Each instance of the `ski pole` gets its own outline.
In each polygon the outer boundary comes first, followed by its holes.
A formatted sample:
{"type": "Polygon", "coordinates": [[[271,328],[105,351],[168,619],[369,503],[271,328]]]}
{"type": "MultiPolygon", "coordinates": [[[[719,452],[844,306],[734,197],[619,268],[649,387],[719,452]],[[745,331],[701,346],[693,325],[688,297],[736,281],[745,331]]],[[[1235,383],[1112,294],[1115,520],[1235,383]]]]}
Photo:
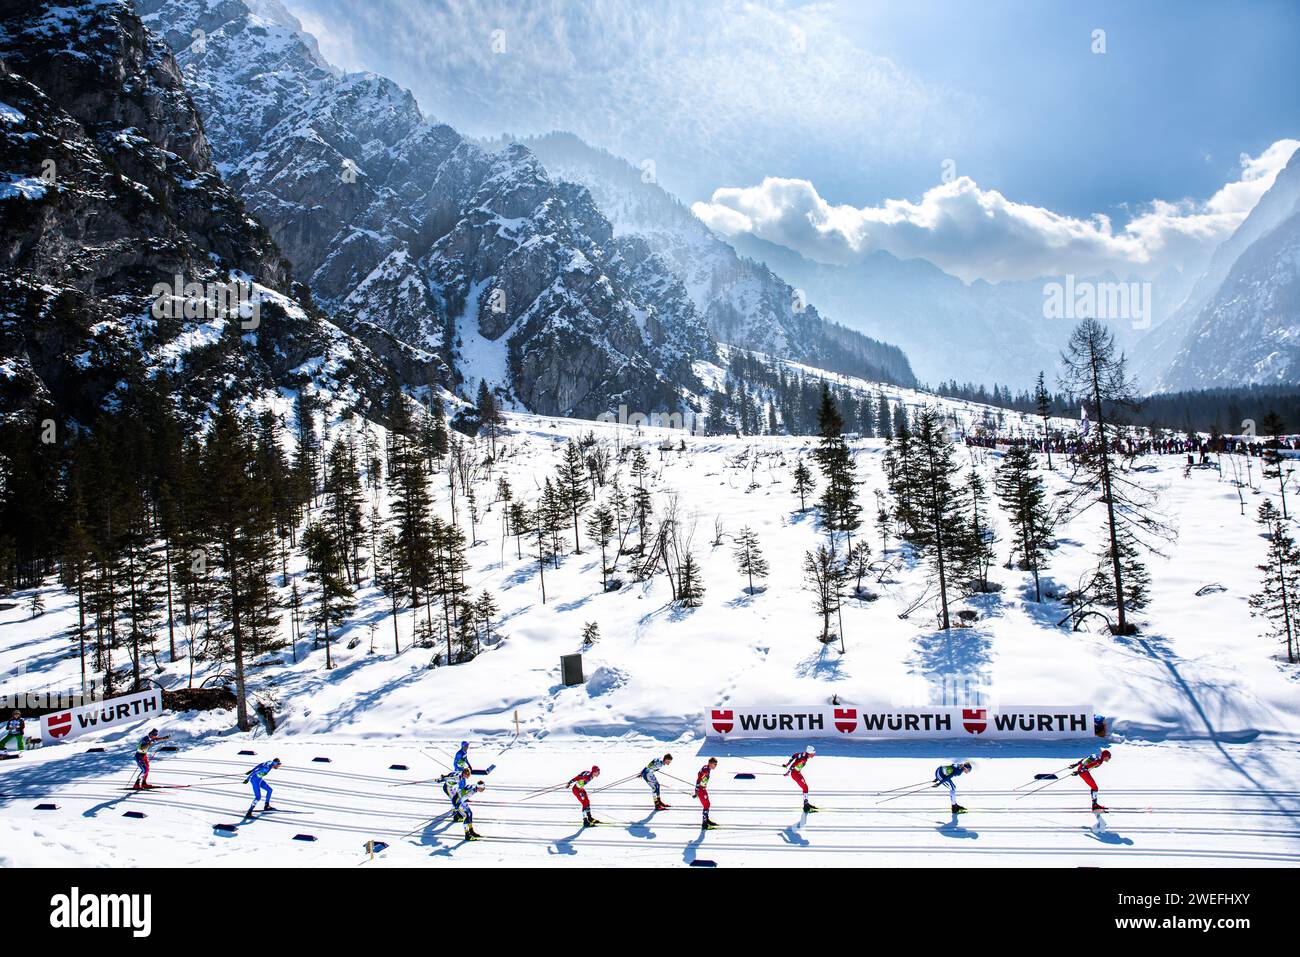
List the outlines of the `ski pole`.
{"type": "Polygon", "coordinates": [[[406,786],[430,783],[437,783],[437,779],[423,779],[409,782],[400,782],[388,785],[388,787],[395,787],[406,786]]]}
{"type": "Polygon", "coordinates": [[[640,777],[641,771],[624,778],[610,783],[599,788],[590,789],[592,793],[596,793],[608,789],[622,785],[640,777]]]}
{"type": "Polygon", "coordinates": [[[1052,772],[1045,774],[1035,775],[1034,780],[1018,786],[1012,790],[1020,790],[1023,788],[1031,786],[1034,783],[1041,780],[1045,780],[1049,778],[1056,779],[1059,774],[1064,771],[1070,770],[1076,765],[1072,764],[1052,772]]]}
{"type": "Polygon", "coordinates": [[[1017,796],[1016,800],[1036,793],[1062,780],[1066,778],[1056,778],[1039,787],[1029,791],[1027,791],[1017,796]]]}
{"type": "Polygon", "coordinates": [[[891,796],[880,801],[874,802],[876,804],[887,803],[900,798],[923,791],[930,787],[937,786],[932,782],[924,786],[915,788],[915,789],[891,796]]]}
{"type": "Polygon", "coordinates": [[[434,761],[446,769],[451,770],[445,762],[430,755],[427,751],[421,750],[420,753],[434,761]]]}
{"type": "Polygon", "coordinates": [[[691,782],[662,771],[658,773],[669,779],[680,783],[690,790],[678,789],[673,789],[687,794],[691,797],[696,797],[696,785],[691,782]]]}
{"type": "Polygon", "coordinates": [[[740,759],[749,761],[772,767],[780,768],[784,768],[787,766],[773,762],[750,758],[745,756],[735,756],[740,759]]]}
{"type": "Polygon", "coordinates": [[[519,803],[525,802],[535,797],[550,793],[553,793],[564,789],[568,787],[568,781],[561,784],[537,790],[528,794],[520,799],[519,803]]]}
{"type": "Polygon", "coordinates": [[[921,788],[928,785],[933,782],[930,780],[925,780],[927,781],[902,786],[891,789],[876,792],[878,796],[886,794],[891,794],[895,792],[911,788],[921,788]]]}

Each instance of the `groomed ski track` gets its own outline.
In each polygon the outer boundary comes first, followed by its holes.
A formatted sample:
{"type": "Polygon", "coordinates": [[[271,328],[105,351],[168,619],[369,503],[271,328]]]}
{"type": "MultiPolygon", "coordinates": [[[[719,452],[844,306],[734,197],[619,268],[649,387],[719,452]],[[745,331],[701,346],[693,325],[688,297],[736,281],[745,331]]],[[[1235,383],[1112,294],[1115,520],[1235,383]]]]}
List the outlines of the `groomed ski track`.
{"type": "Polygon", "coordinates": [[[1117,758],[1097,774],[1108,813],[1093,815],[1083,783],[1067,778],[1027,797],[1034,774],[1055,770],[1088,746],[995,746],[968,754],[977,766],[958,796],[970,813],[950,816],[945,791],[928,789],[903,797],[881,792],[929,777],[942,754],[933,747],[840,749],[818,756],[806,770],[820,812],[804,815],[796,786],[764,761],[781,762],[788,750],[773,742],[715,747],[713,742],[600,741],[482,742],[470,752],[477,767],[497,763],[473,808],[481,842],[466,843],[433,779],[456,742],[385,743],[306,738],[199,742],[156,759],[151,782],[187,786],[141,794],[125,791],[134,765],[119,745],[97,754],[81,746],[42,748],[0,769],[0,864],[8,866],[100,865],[109,866],[681,866],[707,861],[726,866],[1289,866],[1300,864],[1300,798],[1295,743],[1235,745],[1206,742],[1111,743],[1117,758]],[[577,801],[566,789],[529,798],[536,789],[558,784],[596,762],[603,770],[591,793],[594,812],[607,826],[583,829],[577,801]],[[286,763],[269,778],[278,810],[243,821],[251,796],[242,773],[273,755],[286,763]],[[676,760],[660,778],[670,810],[651,813],[648,789],[639,779],[609,787],[667,750],[676,760]],[[709,788],[718,830],[700,832],[700,808],[687,783],[711,754],[722,761],[709,788]],[[367,841],[389,844],[371,860],[367,841]]]}

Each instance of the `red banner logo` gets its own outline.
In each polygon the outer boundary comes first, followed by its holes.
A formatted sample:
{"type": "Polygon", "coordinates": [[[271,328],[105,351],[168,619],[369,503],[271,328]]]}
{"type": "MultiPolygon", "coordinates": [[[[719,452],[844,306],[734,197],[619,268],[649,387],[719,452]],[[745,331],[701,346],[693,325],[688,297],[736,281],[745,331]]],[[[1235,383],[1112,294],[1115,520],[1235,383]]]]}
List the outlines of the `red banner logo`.
{"type": "Polygon", "coordinates": [[[836,730],[842,733],[851,733],[856,729],[857,723],[857,709],[850,708],[846,709],[836,708],[833,715],[836,730]]]}
{"type": "Polygon", "coordinates": [[[713,709],[711,714],[713,729],[719,733],[728,733],[733,729],[734,723],[734,712],[731,710],[723,710],[713,709]]]}
{"type": "Polygon", "coordinates": [[[61,714],[48,717],[48,729],[52,738],[61,738],[67,735],[72,729],[72,715],[69,711],[61,714]]]}
{"type": "Polygon", "coordinates": [[[987,729],[987,709],[963,709],[962,713],[963,725],[964,730],[971,734],[981,734],[987,729]]]}

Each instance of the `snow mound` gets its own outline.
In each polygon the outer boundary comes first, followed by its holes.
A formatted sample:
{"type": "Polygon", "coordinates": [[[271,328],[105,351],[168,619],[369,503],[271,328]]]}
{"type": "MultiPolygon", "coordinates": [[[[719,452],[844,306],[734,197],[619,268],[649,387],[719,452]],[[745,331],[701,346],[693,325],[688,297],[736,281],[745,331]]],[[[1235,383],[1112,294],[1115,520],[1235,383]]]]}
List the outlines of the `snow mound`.
{"type": "Polygon", "coordinates": [[[588,693],[593,697],[601,696],[617,690],[625,685],[630,678],[624,670],[609,666],[600,666],[592,674],[587,682],[588,693]]]}

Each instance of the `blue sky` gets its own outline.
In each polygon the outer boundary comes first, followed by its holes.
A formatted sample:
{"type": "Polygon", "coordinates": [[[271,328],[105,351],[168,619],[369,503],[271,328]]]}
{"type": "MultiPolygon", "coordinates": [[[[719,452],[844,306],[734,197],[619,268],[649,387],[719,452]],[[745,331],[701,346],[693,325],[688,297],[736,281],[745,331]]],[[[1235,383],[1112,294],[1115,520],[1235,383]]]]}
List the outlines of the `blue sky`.
{"type": "Polygon", "coordinates": [[[848,259],[875,249],[928,257],[965,278],[1015,278],[1005,258],[1024,257],[1020,272],[1058,268],[1045,252],[1064,243],[1080,258],[1079,270],[1127,264],[1150,271],[1183,266],[1240,222],[1293,148],[1270,146],[1300,135],[1300,2],[1117,2],[1113,0],[960,4],[935,0],[827,3],[598,0],[286,0],[334,63],[383,73],[413,90],[425,111],[474,136],[567,129],[638,164],[651,158],[661,181],[722,232],[748,231],[825,260],[848,259]],[[960,252],[990,238],[1002,264],[960,252]],[[1105,31],[1105,53],[1093,53],[1097,29],[1105,31]]]}

